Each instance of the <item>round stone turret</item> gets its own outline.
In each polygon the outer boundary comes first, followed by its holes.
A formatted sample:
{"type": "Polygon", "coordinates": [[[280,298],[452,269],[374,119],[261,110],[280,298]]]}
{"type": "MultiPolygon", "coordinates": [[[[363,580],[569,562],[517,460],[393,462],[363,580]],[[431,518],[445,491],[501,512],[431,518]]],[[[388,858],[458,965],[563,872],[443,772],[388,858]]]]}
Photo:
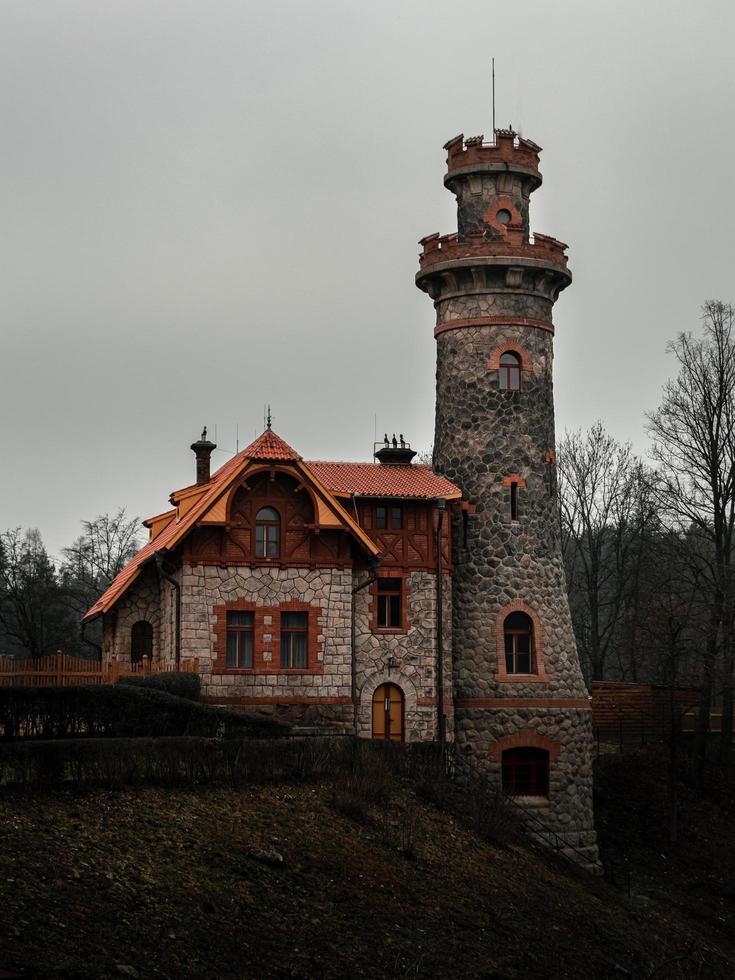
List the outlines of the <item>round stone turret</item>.
{"type": "Polygon", "coordinates": [[[571,280],[564,243],[529,231],[529,195],[540,186],[539,146],[508,131],[497,131],[494,144],[460,136],[446,144],[448,168],[444,183],[457,197],[458,232],[446,236],[432,235],[423,239],[416,284],[432,298],[436,310],[437,378],[434,468],[463,489],[463,502],[453,515],[453,656],[456,738],[461,756],[495,777],[522,802],[528,796],[538,816],[591,866],[598,864],[592,813],[591,727],[590,706],[577,655],[567,597],[560,544],[555,462],[553,388],[553,304],[571,280]]]}

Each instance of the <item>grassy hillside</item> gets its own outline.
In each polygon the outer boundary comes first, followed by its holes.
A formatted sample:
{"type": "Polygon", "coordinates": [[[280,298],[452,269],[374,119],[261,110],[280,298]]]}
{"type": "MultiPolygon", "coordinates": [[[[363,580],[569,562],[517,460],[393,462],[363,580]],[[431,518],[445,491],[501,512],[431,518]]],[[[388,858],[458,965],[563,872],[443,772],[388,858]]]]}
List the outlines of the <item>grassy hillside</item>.
{"type": "MultiPolygon", "coordinates": [[[[680,887],[681,900],[672,901],[655,865],[633,880],[632,897],[601,880],[574,873],[517,843],[501,846],[483,840],[449,814],[418,798],[409,785],[395,783],[385,806],[351,807],[343,786],[324,783],[260,787],[70,792],[7,791],[0,802],[0,927],[3,976],[50,977],[290,978],[433,977],[493,978],[732,977],[732,892],[721,923],[713,919],[711,907],[692,915],[680,887]]],[[[621,852],[607,827],[619,801],[620,772],[605,781],[600,819],[606,848],[621,852]]],[[[722,821],[715,832],[731,840],[732,832],[722,821]]]]}

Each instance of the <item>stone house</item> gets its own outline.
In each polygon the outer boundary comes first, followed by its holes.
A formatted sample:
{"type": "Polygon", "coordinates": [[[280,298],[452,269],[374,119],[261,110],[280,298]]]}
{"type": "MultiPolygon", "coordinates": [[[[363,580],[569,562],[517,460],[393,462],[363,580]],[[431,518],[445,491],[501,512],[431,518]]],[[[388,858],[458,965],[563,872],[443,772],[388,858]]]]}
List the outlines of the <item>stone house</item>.
{"type": "Polygon", "coordinates": [[[270,429],[210,477],[209,458],[214,446],[205,436],[192,446],[197,458],[197,483],[171,495],[171,509],[147,521],[151,539],[85,617],[103,616],[104,657],[126,659],[145,655],[170,663],[197,657],[206,696],[217,703],[272,711],[300,725],[331,724],[366,737],[455,741],[459,758],[490,776],[592,867],[598,862],[592,812],[591,711],[577,656],[566,592],[559,534],[553,399],[553,303],[571,280],[564,243],[529,231],[530,196],[541,184],[540,147],[509,130],[495,130],[492,141],[459,136],[448,142],[445,185],[457,198],[457,232],[424,237],[416,285],[432,299],[436,313],[437,377],[433,467],[415,464],[402,439],[383,444],[374,463],[307,462],[270,429]]]}
{"type": "Polygon", "coordinates": [[[411,464],[414,454],[407,446],[384,446],[376,463],[306,462],[270,428],[210,477],[209,460],[215,446],[204,437],[192,446],[197,456],[197,483],[171,494],[171,509],[145,522],[151,538],[86,616],[103,615],[103,657],[128,663],[146,656],[171,666],[196,657],[206,699],[221,704],[271,712],[298,725],[337,725],[369,737],[375,734],[394,739],[433,739],[437,736],[438,674],[443,675],[442,717],[452,731],[450,521],[442,519],[447,503],[461,498],[459,488],[424,465],[411,464]],[[437,644],[437,604],[443,602],[443,643],[437,644]]]}

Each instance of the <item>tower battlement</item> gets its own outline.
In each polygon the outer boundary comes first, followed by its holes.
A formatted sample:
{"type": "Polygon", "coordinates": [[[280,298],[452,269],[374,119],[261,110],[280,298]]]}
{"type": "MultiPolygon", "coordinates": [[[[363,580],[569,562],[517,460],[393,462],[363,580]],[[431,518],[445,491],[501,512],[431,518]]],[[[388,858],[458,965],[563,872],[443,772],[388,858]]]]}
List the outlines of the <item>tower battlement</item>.
{"type": "Polygon", "coordinates": [[[525,240],[525,233],[522,225],[507,224],[502,230],[503,239],[490,241],[484,231],[467,233],[465,242],[460,241],[457,232],[441,236],[437,233],[423,238],[418,243],[423,247],[419,257],[421,271],[434,267],[440,263],[452,263],[467,259],[504,256],[530,259],[553,264],[566,270],[568,266],[567,245],[552,237],[535,233],[531,241],[525,240]]]}
{"type": "Polygon", "coordinates": [[[521,137],[512,130],[497,129],[494,141],[486,142],[483,135],[465,139],[464,134],[460,134],[445,144],[444,148],[447,152],[448,178],[458,171],[485,169],[507,169],[536,174],[539,186],[542,179],[539,170],[539,158],[542,148],[532,141],[521,137]]]}

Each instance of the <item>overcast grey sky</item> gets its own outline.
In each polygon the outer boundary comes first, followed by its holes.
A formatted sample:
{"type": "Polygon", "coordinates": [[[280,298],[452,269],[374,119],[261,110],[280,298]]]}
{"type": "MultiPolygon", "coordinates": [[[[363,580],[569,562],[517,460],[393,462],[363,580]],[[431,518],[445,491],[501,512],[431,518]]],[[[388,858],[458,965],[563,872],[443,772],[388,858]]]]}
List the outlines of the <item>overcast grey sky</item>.
{"type": "Polygon", "coordinates": [[[223,450],[245,445],[262,427],[263,404],[272,402],[275,429],[308,458],[368,459],[376,413],[378,431],[401,431],[420,449],[432,442],[434,365],[433,308],[413,284],[420,236],[455,229],[453,198],[442,186],[447,139],[491,132],[489,61],[496,57],[498,124],[512,125],[543,146],[544,185],[532,198],[532,228],[569,242],[574,281],[555,308],[557,433],[602,419],[613,434],[645,448],[643,412],[654,407],[672,366],[664,346],[678,331],[698,328],[699,307],[708,297],[734,301],[735,7],[731,0],[690,2],[402,0],[3,0],[0,4],[1,402],[5,442],[0,487],[0,527],[39,526],[52,553],[77,537],[80,520],[122,506],[143,517],[165,509],[169,491],[194,480],[193,442],[206,422],[223,450]]]}

